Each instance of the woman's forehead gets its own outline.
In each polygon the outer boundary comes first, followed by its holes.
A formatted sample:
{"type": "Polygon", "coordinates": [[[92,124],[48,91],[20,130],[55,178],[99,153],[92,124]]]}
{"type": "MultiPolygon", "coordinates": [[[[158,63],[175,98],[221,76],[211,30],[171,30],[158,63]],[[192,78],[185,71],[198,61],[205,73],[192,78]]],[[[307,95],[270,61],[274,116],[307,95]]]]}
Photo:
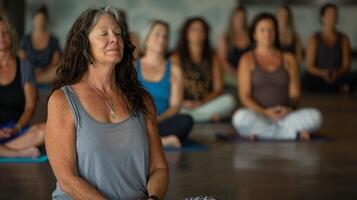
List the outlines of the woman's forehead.
{"type": "Polygon", "coordinates": [[[117,21],[114,17],[109,14],[105,13],[99,16],[97,21],[94,27],[94,29],[110,28],[115,29],[120,29],[119,23],[117,21]]]}

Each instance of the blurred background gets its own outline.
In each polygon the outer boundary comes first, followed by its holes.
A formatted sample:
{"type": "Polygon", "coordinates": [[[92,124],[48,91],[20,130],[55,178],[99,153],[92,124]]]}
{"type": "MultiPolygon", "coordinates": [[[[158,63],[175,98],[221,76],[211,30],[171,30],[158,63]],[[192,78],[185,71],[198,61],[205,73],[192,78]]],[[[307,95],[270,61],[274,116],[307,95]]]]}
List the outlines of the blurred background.
{"type": "Polygon", "coordinates": [[[170,23],[171,28],[170,39],[170,47],[173,48],[176,44],[180,27],[187,17],[201,15],[207,20],[211,27],[211,41],[215,46],[217,40],[221,33],[225,30],[231,10],[238,4],[243,4],[246,6],[249,24],[255,15],[261,11],[276,12],[277,6],[284,3],[290,5],[292,10],[295,21],[296,31],[300,34],[303,44],[306,45],[306,41],[309,35],[318,30],[320,26],[319,17],[319,9],[322,4],[329,2],[335,3],[339,6],[338,29],[346,33],[350,38],[352,50],[355,51],[357,47],[357,27],[354,21],[357,17],[357,1],[349,0],[336,0],[332,1],[324,0],[251,0],[191,0],[181,0],[177,1],[165,0],[83,0],[79,1],[67,0],[62,0],[58,1],[52,0],[1,0],[0,2],[5,10],[7,10],[11,20],[15,24],[20,36],[31,31],[31,21],[33,12],[42,4],[47,5],[50,17],[49,22],[49,30],[58,37],[62,48],[65,42],[66,35],[75,18],[88,7],[111,6],[125,10],[127,13],[130,29],[138,34],[139,38],[143,38],[143,33],[151,19],[163,19],[170,23]]]}

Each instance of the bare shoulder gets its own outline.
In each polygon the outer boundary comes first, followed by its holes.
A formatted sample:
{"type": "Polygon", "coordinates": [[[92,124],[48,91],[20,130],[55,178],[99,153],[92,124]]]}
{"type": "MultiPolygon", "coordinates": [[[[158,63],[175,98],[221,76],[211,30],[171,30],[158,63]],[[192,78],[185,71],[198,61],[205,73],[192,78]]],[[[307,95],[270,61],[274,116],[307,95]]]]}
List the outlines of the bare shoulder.
{"type": "Polygon", "coordinates": [[[283,56],[284,60],[289,61],[290,62],[295,60],[295,58],[293,54],[289,52],[283,52],[283,56]]]}
{"type": "Polygon", "coordinates": [[[63,115],[67,115],[70,110],[69,104],[67,98],[65,94],[61,89],[58,89],[54,91],[49,98],[48,102],[48,106],[49,114],[58,116],[63,115]]]}
{"type": "Polygon", "coordinates": [[[170,56],[169,60],[173,63],[172,64],[179,66],[180,66],[180,61],[179,56],[177,52],[175,52],[170,56]]]}
{"type": "Polygon", "coordinates": [[[347,34],[343,33],[341,33],[342,35],[342,39],[344,42],[348,42],[349,44],[349,38],[347,34]]]}
{"type": "Polygon", "coordinates": [[[176,64],[175,63],[171,63],[171,75],[176,76],[174,77],[181,76],[182,72],[181,68],[176,64]]]}
{"type": "Polygon", "coordinates": [[[283,55],[284,66],[289,70],[293,70],[293,69],[297,68],[296,63],[296,59],[294,55],[292,53],[288,52],[284,52],[283,55]]]}
{"type": "Polygon", "coordinates": [[[312,33],[308,38],[308,44],[315,43],[316,41],[316,34],[318,33],[312,33]]]}
{"type": "Polygon", "coordinates": [[[240,61],[239,68],[252,70],[254,67],[254,63],[253,50],[250,50],[246,52],[241,56],[240,61]]]}

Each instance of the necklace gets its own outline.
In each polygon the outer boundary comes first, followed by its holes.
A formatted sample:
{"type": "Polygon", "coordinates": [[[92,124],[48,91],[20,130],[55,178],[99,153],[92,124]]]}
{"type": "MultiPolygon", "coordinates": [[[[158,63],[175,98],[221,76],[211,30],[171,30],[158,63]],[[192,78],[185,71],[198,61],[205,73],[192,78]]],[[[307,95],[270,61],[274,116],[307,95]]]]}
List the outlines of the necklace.
{"type": "Polygon", "coordinates": [[[109,110],[110,114],[110,116],[112,119],[116,119],[117,116],[116,116],[115,112],[114,107],[110,98],[108,98],[96,87],[88,81],[89,85],[102,97],[104,98],[105,102],[106,105],[109,110]]]}

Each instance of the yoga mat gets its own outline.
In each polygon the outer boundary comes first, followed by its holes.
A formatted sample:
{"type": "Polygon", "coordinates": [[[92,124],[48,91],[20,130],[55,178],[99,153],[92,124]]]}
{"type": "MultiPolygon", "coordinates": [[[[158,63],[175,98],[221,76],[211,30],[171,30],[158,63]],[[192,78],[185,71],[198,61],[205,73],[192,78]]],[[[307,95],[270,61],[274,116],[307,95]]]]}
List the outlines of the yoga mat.
{"type": "Polygon", "coordinates": [[[41,163],[49,161],[47,155],[40,155],[40,156],[36,158],[27,157],[19,158],[21,157],[16,158],[2,157],[0,157],[0,163],[41,163]]]}
{"type": "Polygon", "coordinates": [[[257,140],[253,141],[248,138],[241,137],[238,135],[234,134],[216,133],[216,139],[219,140],[230,142],[327,142],[332,141],[332,138],[331,137],[319,134],[312,134],[310,135],[310,139],[309,141],[295,140],[285,140],[267,139],[260,139],[258,138],[257,140]]]}
{"type": "Polygon", "coordinates": [[[181,148],[171,147],[164,147],[164,151],[167,152],[196,152],[207,151],[209,149],[207,145],[199,143],[199,142],[193,140],[189,140],[184,143],[183,144],[181,148]]]}

